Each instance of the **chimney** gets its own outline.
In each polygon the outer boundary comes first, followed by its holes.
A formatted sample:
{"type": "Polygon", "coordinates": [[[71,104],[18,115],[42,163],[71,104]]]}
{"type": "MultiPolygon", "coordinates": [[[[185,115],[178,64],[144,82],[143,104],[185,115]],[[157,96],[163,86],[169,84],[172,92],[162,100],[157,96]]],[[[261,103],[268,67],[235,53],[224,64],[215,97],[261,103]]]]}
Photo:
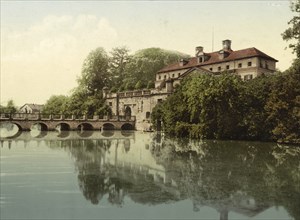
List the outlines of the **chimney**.
{"type": "Polygon", "coordinates": [[[201,46],[197,46],[195,49],[195,56],[197,57],[202,53],[203,53],[204,48],[201,46]]]}
{"type": "Polygon", "coordinates": [[[222,42],[223,46],[223,50],[226,51],[232,50],[231,49],[231,40],[230,40],[226,39],[228,40],[223,40],[222,42]]]}

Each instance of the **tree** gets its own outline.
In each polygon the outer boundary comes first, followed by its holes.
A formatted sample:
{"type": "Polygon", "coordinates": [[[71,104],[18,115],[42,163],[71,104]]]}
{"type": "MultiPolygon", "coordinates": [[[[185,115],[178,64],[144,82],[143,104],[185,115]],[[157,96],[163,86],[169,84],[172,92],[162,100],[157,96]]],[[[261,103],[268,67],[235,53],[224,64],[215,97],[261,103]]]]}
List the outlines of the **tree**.
{"type": "Polygon", "coordinates": [[[66,114],[68,111],[68,106],[67,106],[69,101],[69,97],[68,97],[64,95],[52,95],[47,101],[43,109],[43,114],[66,114]]]}
{"type": "Polygon", "coordinates": [[[106,86],[110,86],[111,81],[108,69],[109,69],[109,58],[107,54],[103,48],[100,47],[90,52],[86,59],[84,61],[82,69],[82,74],[78,81],[79,83],[79,87],[87,92],[88,95],[93,95],[102,93],[102,89],[106,86]]]}
{"type": "Polygon", "coordinates": [[[272,125],[271,130],[273,139],[278,140],[285,142],[289,142],[300,143],[300,87],[299,89],[300,81],[300,74],[298,73],[288,71],[278,75],[275,80],[271,88],[271,92],[269,97],[265,106],[266,111],[268,116],[267,121],[272,125]]]}
{"type": "MultiPolygon", "coordinates": [[[[156,73],[161,69],[167,65],[171,63],[176,62],[183,57],[187,57],[187,55],[178,52],[165,50],[160,48],[148,48],[141,50],[137,51],[133,56],[131,56],[129,61],[125,69],[125,76],[126,80],[132,82],[134,86],[139,80],[141,82],[142,88],[146,88],[150,81],[154,83],[156,73]]],[[[126,85],[129,82],[125,82],[126,85]]],[[[152,84],[149,85],[152,86],[152,84]]]]}
{"type": "Polygon", "coordinates": [[[292,12],[298,13],[287,23],[291,26],[289,28],[284,31],[282,35],[283,39],[287,41],[291,41],[293,40],[296,41],[291,43],[290,42],[289,47],[292,48],[294,53],[296,53],[297,57],[300,58],[300,14],[299,16],[300,10],[300,0],[294,0],[291,4],[291,8],[292,12]]]}
{"type": "Polygon", "coordinates": [[[13,100],[10,100],[6,103],[8,104],[4,107],[5,106],[0,106],[0,112],[9,113],[14,113],[18,110],[17,109],[15,105],[13,100]]]}
{"type": "Polygon", "coordinates": [[[111,52],[110,51],[111,56],[109,60],[110,60],[109,65],[109,70],[111,78],[112,84],[115,87],[113,88],[117,88],[120,87],[125,77],[125,69],[126,65],[129,61],[130,56],[129,55],[129,49],[123,46],[124,47],[121,47],[113,48],[111,52]]]}

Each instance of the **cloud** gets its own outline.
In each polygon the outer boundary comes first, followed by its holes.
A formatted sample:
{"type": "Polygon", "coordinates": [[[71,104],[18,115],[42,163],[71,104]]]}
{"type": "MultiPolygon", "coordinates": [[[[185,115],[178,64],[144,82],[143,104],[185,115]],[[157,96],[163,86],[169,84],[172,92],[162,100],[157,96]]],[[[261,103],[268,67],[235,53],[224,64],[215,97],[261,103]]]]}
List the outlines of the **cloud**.
{"type": "Polygon", "coordinates": [[[46,17],[39,22],[28,27],[22,30],[16,30],[10,27],[1,28],[1,100],[12,98],[21,104],[20,102],[43,102],[52,94],[64,94],[76,85],[76,78],[80,73],[82,61],[90,51],[100,46],[109,49],[116,44],[118,36],[116,29],[110,23],[106,18],[99,18],[93,15],[86,15],[82,14],[77,16],[58,16],[52,15],[46,17]],[[25,94],[23,89],[27,89],[25,94]]]}

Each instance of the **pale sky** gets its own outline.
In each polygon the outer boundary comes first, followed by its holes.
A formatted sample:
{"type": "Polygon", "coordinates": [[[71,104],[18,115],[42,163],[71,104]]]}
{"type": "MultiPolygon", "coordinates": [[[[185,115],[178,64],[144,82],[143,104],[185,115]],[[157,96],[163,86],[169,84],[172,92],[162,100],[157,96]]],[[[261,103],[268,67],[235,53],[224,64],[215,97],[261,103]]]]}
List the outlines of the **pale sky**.
{"type": "Polygon", "coordinates": [[[5,104],[9,99],[13,99],[18,106],[28,103],[44,104],[51,95],[69,95],[71,89],[77,86],[76,80],[80,75],[83,61],[90,51],[98,47],[104,47],[108,53],[113,47],[126,46],[133,52],[137,50],[152,47],[156,47],[183,52],[194,56],[195,46],[203,46],[205,53],[221,49],[221,41],[225,39],[232,39],[232,49],[236,50],[254,47],[279,60],[276,67],[282,70],[287,69],[295,57],[287,47],[288,43],[282,40],[281,33],[288,27],[287,23],[294,15],[289,9],[290,1],[184,1],[25,1],[1,1],[1,104],[5,104]],[[214,45],[211,37],[214,31],[214,45]]]}

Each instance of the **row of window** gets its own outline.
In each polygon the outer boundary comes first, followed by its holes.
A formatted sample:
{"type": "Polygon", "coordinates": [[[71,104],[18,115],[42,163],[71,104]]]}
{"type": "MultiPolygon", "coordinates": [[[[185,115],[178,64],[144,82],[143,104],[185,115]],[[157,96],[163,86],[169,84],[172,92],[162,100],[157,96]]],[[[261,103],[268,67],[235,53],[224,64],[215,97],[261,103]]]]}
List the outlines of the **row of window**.
{"type": "MultiPolygon", "coordinates": [[[[242,68],[243,66],[243,64],[242,63],[238,63],[238,68],[242,68]]],[[[252,65],[252,62],[248,62],[247,65],[249,67],[253,66],[252,65]]],[[[220,65],[217,69],[218,71],[222,71],[222,67],[220,65]]],[[[229,70],[230,69],[230,65],[226,65],[226,70],[229,70]]],[[[208,69],[211,71],[213,71],[213,68],[208,69]]]]}
{"type": "MultiPolygon", "coordinates": [[[[174,72],[171,77],[174,78],[176,77],[174,72]]],[[[158,79],[161,80],[162,78],[161,74],[160,76],[159,74],[158,79]]],[[[181,73],[179,73],[178,72],[177,77],[180,77],[181,73]]],[[[164,75],[163,78],[166,79],[167,79],[167,75],[164,75]]]]}

